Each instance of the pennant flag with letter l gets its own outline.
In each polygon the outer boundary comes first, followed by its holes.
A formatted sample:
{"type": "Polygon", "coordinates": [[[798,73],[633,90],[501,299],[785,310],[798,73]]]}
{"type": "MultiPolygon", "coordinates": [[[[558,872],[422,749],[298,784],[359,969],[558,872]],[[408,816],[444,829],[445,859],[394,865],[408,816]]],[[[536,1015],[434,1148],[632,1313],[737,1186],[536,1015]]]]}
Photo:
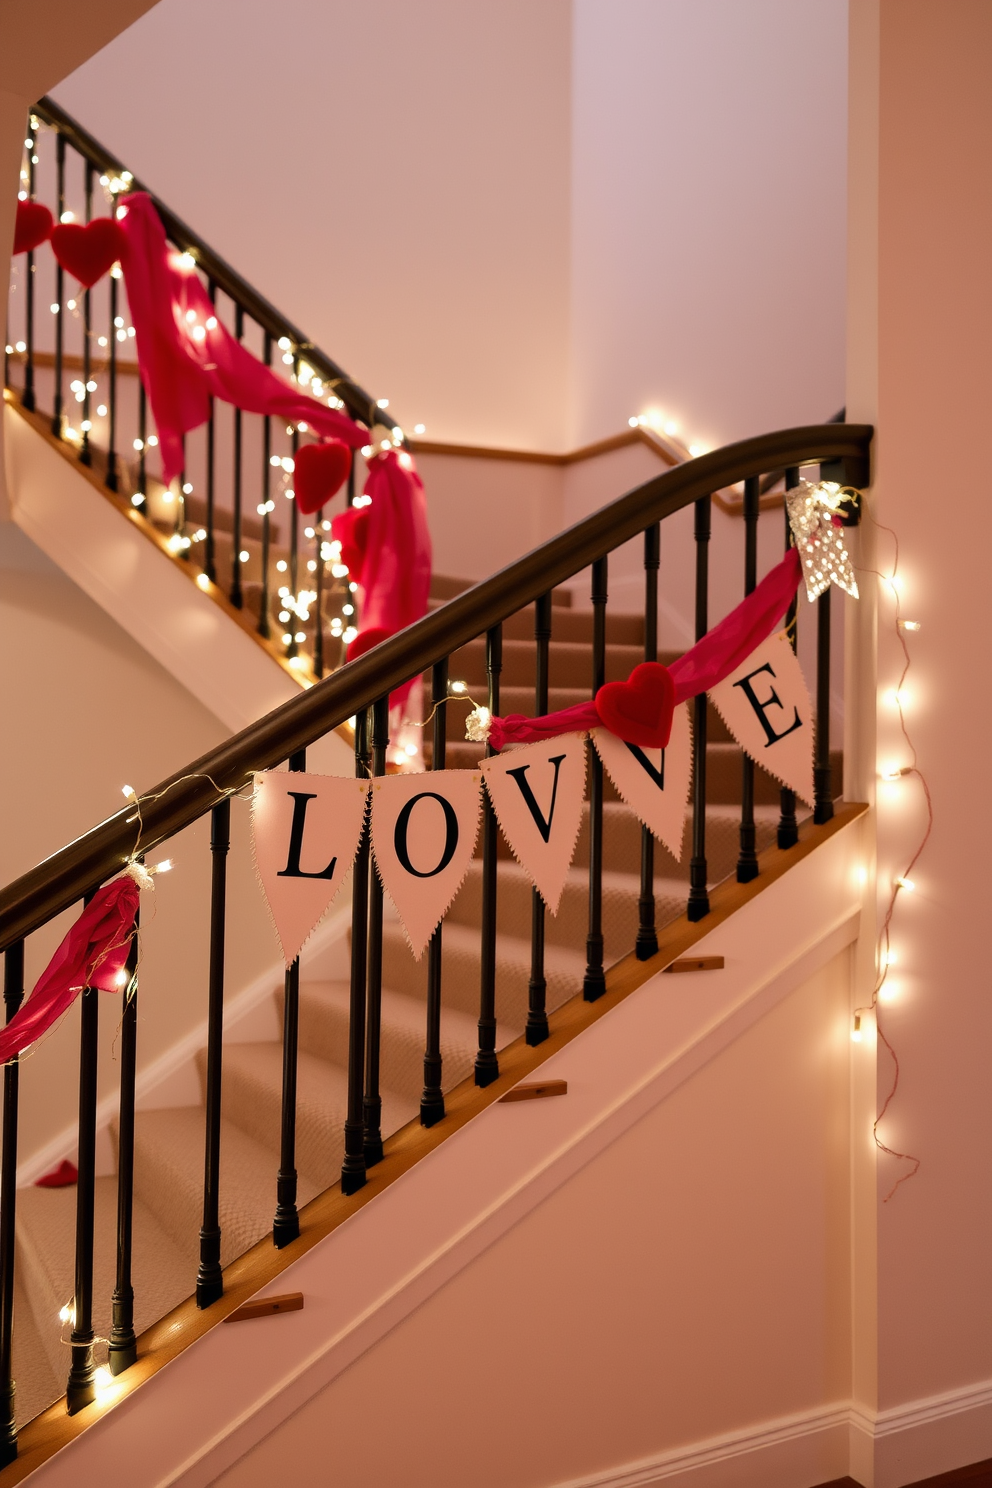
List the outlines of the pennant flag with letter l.
{"type": "Polygon", "coordinates": [[[734,672],[711,690],[709,696],[736,741],[755,762],[812,806],[814,800],[813,754],[814,734],[811,703],[802,670],[784,631],[764,641],[734,672]]]}
{"type": "Polygon", "coordinates": [[[280,771],[256,773],[252,809],[252,836],[255,867],[279,937],[286,965],[290,965],[337,894],[357,853],[364,825],[369,786],[368,781],[339,777],[280,771]]]}
{"type": "Polygon", "coordinates": [[[480,766],[487,790],[505,839],[522,867],[527,872],[551,913],[556,915],[574,853],[582,820],[586,770],[586,743],[584,734],[569,733],[517,748],[481,761],[480,766]]]}
{"type": "Polygon", "coordinates": [[[477,770],[441,770],[379,777],[372,781],[372,845],[379,877],[396,908],[415,958],[419,959],[462,884],[475,851],[480,818],[481,779],[477,770]]]}
{"type": "Polygon", "coordinates": [[[641,821],[668,849],[677,861],[681,859],[684,828],[692,769],[691,746],[691,729],[687,703],[675,706],[670,737],[665,750],[628,744],[606,728],[597,728],[592,733],[593,743],[608,774],[619,795],[641,821]]]}

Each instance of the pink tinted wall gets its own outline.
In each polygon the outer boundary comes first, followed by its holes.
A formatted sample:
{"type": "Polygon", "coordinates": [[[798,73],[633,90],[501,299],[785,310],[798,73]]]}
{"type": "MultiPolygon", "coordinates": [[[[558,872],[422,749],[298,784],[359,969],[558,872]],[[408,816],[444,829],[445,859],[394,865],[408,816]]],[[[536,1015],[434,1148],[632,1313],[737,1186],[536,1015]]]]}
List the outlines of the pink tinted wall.
{"type": "MultiPolygon", "coordinates": [[[[854,0],[864,56],[875,48],[874,66],[858,72],[855,112],[863,170],[852,216],[850,415],[878,421],[876,477],[872,504],[878,521],[895,529],[902,549],[903,615],[923,625],[908,641],[913,660],[905,712],[933,798],[934,832],[912,876],[916,893],[900,895],[893,926],[892,1002],[883,1007],[884,1025],[901,1061],[900,1089],[880,1133],[890,1146],[920,1156],[919,1174],[884,1201],[903,1164],[880,1160],[878,1196],[878,1404],[883,1408],[992,1377],[992,1296],[988,1260],[992,1247],[992,1132],[988,1117],[988,1054],[992,1041],[988,936],[990,815],[981,782],[992,718],[987,679],[992,664],[984,535],[988,517],[985,438],[992,397],[992,202],[987,187],[992,159],[992,10],[985,0],[854,0]]],[[[895,875],[903,873],[926,825],[921,787],[911,778],[878,786],[878,901],[883,910],[895,875]]],[[[903,666],[891,591],[878,588],[878,760],[883,767],[911,761],[889,695],[903,666]]],[[[891,567],[892,537],[868,525],[864,539],[880,568],[891,567]]],[[[862,716],[861,754],[870,765],[874,719],[869,705],[862,716]]],[[[880,1052],[877,1079],[880,1101],[889,1087],[893,1065],[880,1052]]],[[[971,1457],[992,1453],[989,1437],[971,1457]]]]}
{"type": "Polygon", "coordinates": [[[714,446],[771,429],[829,419],[844,403],[844,265],[846,164],[846,0],[624,0],[575,0],[573,105],[572,438],[578,444],[613,433],[632,415],[655,408],[677,424],[684,438],[714,446]]]}
{"type": "MultiPolygon", "coordinates": [[[[849,1391],[848,1078],[849,952],[831,961],[511,1229],[215,1482],[223,1488],[258,1488],[276,1482],[410,1488],[472,1483],[477,1488],[545,1488],[548,1484],[657,1481],[629,1465],[716,1435],[845,1400],[849,1391]]],[[[737,1458],[720,1482],[759,1482],[737,1458]]],[[[811,1483],[837,1474],[834,1466],[804,1479],[811,1483]]]]}
{"type": "Polygon", "coordinates": [[[466,4],[461,0],[384,0],[373,8],[335,0],[284,0],[275,8],[259,0],[162,0],[147,16],[57,90],[57,98],[303,330],[411,425],[423,421],[431,437],[532,448],[560,448],[564,435],[568,336],[570,17],[569,0],[504,0],[498,5],[466,4]]]}

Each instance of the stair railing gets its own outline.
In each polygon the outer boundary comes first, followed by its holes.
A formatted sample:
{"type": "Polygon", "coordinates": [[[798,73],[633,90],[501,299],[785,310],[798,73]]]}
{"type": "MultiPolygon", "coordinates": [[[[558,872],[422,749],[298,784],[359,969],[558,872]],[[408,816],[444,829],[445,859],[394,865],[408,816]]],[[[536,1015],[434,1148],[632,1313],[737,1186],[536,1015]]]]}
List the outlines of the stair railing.
{"type": "MultiPolygon", "coordinates": [[[[633,538],[643,540],[645,597],[644,657],[656,659],[659,552],[668,518],[693,506],[697,634],[707,628],[711,492],[745,481],[747,520],[723,534],[736,545],[743,536],[743,595],[757,583],[757,504],[762,474],[784,468],[792,486],[801,467],[819,465],[821,476],[858,487],[867,484],[871,427],[836,423],[781,431],[716,450],[654,478],[436,610],[159,784],[144,800],[137,845],[132,807],[126,807],[0,891],[0,947],[5,957],[4,998],[9,1019],[22,1000],[25,939],[115,875],[137,850],[146,854],[209,813],[211,820],[210,934],[204,1198],[196,1297],[204,1308],[221,1296],[218,1159],[222,1102],[225,892],[230,836],[230,793],[246,785],[253,773],[287,763],[294,771],[305,768],[307,746],[350,718],[355,720],[355,771],[360,778],[383,773],[389,729],[388,694],[409,679],[427,674],[435,707],[433,768],[443,768],[449,656],[460,647],[485,636],[490,709],[498,712],[503,622],[533,604],[537,650],[535,713],[547,709],[548,647],[554,628],[553,588],[589,570],[594,626],[589,668],[592,694],[604,678],[610,554],[633,538]]],[[[382,1153],[378,1096],[378,1026],[381,986],[382,902],[366,832],[354,871],[347,1115],[341,1189],[355,1194],[382,1153]]],[[[97,994],[84,1007],[81,1039],[79,1161],[75,1308],[67,1407],[72,1413],[94,1398],[92,1300],[94,1145],[97,994]]],[[[16,1455],[11,1364],[18,1067],[16,1059],[4,1069],[4,1118],[0,1179],[0,1452],[16,1455]]],[[[130,1198],[133,1169],[133,1066],[122,1060],[119,1158],[121,1216],[111,1369],[119,1374],[135,1360],[130,1264],[130,1198]]],[[[297,962],[287,977],[280,1163],[273,1175],[274,1243],[283,1246],[299,1232],[295,1187],[297,962]]],[[[497,891],[495,823],[489,818],[482,840],[483,914],[476,1083],[485,1086],[500,1074],[494,982],[497,891]]],[[[828,823],[834,811],[830,764],[831,596],[829,589],[816,602],[815,822],[828,823]]],[[[602,919],[603,791],[594,769],[590,795],[589,914],[584,998],[594,1000],[605,991],[602,919]]],[[[687,910],[690,919],[703,920],[709,911],[705,764],[706,696],[695,707],[691,882],[687,910]]],[[[441,931],[430,950],[421,1121],[429,1126],[445,1119],[439,1023],[442,992],[441,931]]],[[[535,898],[527,1041],[536,1045],[548,1036],[544,967],[543,909],[535,898]]],[[[636,954],[646,960],[657,950],[652,841],[644,831],[636,954]]],[[[753,768],[745,759],[737,877],[746,883],[760,872],[755,847],[753,768]]],[[[795,797],[783,789],[777,841],[786,849],[797,841],[795,797]]]]}
{"type": "MultiPolygon", "coordinates": [[[[5,361],[5,382],[30,415],[45,406],[44,422],[121,503],[165,540],[175,559],[208,576],[236,610],[251,612],[254,632],[308,681],[341,663],[354,610],[349,577],[331,543],[323,509],[301,523],[293,493],[293,462],[302,433],[279,420],[211,406],[209,423],[186,438],[186,466],[177,492],[167,490],[158,478],[157,439],[134,354],[134,341],[119,266],[91,289],[74,293],[48,244],[13,260],[5,361]],[[51,299],[40,287],[51,282],[51,299]]],[[[150,191],[170,244],[193,259],[223,322],[266,364],[274,363],[300,386],[370,427],[370,442],[401,446],[404,434],[388,411],[271,304],[150,191]]],[[[113,214],[119,195],[147,188],[52,99],[45,97],[31,111],[21,174],[21,198],[44,201],[57,223],[113,214]]],[[[350,505],[356,495],[355,469],[346,493],[350,505]]]]}

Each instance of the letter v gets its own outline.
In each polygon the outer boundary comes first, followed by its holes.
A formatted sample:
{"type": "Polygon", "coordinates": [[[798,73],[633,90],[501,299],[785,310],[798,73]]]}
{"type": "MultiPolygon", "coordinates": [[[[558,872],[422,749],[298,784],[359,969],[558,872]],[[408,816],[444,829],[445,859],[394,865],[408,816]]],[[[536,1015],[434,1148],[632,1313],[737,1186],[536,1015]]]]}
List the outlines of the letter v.
{"type": "Polygon", "coordinates": [[[507,771],[507,775],[515,780],[521,792],[544,842],[549,842],[553,821],[561,761],[567,757],[564,753],[558,756],[549,758],[548,763],[554,765],[554,779],[549,812],[546,820],[542,813],[529,783],[525,776],[531,765],[526,765],[507,771]]]}

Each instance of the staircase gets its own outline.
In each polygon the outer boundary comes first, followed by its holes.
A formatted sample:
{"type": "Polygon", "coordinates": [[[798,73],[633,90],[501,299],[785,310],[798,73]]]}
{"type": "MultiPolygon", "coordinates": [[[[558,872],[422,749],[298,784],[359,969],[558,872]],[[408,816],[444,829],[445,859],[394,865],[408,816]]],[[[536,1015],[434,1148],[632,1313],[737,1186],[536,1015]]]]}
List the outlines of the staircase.
{"type": "MultiPolygon", "coordinates": [[[[196,1271],[202,1195],[205,1110],[202,1106],[140,1111],[136,1116],[134,1234],[135,1327],[139,1333],[188,1297],[196,1271]]],[[[15,1320],[18,1423],[29,1420],[64,1392],[69,1328],[58,1317],[73,1294],[75,1189],[24,1189],[17,1205],[17,1241],[20,1282],[15,1320]]],[[[227,1265],[270,1231],[275,1201],[274,1173],[279,1157],[282,1085],[282,1043],[231,1043],[225,1050],[221,1152],[222,1262],[227,1265]]],[[[341,1169],[348,1080],[349,984],[305,979],[301,982],[297,1154],[301,1205],[335,1183],[341,1169]]],[[[427,957],[414,962],[399,922],[387,919],[383,932],[381,1075],[384,1138],[418,1118],[423,1076],[427,957]]],[[[480,849],[445,920],[443,962],[444,1003],[441,1042],[446,1093],[471,1075],[476,1052],[483,867],[480,849]]],[[[497,1006],[499,1049],[519,1038],[527,1022],[532,885],[500,838],[498,871],[497,1006]]],[[[634,942],[639,921],[641,824],[607,785],[604,819],[603,919],[606,965],[616,962],[634,942]]],[[[588,809],[558,915],[547,919],[545,962],[549,1013],[582,993],[587,925],[589,837],[588,809]]],[[[739,846],[741,755],[714,710],[710,710],[707,768],[709,877],[714,884],[734,874],[739,846]]],[[[572,608],[570,590],[556,590],[550,658],[551,709],[567,707],[587,697],[593,615],[572,608]]],[[[502,710],[532,712],[536,656],[533,606],[504,622],[502,710]]],[[[116,1251],[117,1179],[97,1178],[94,1291],[103,1304],[93,1319],[98,1336],[109,1337],[116,1251]]],[[[624,680],[644,654],[643,617],[618,614],[607,617],[607,680],[624,680]]],[[[688,882],[688,852],[677,862],[658,844],[655,863],[656,924],[661,928],[683,914],[688,882]]],[[[465,683],[465,698],[486,697],[484,643],[476,640],[451,654],[451,678],[465,683]]],[[[467,768],[479,761],[482,746],[464,741],[464,707],[455,694],[447,712],[447,767],[467,768]]],[[[780,788],[770,777],[758,772],[755,816],[759,851],[775,841],[780,788]]],[[[435,577],[432,609],[469,587],[460,581],[435,577]]],[[[282,1022],[283,988],[274,986],[272,995],[282,1022]]],[[[197,1061],[205,1099],[205,1050],[197,1061]]],[[[99,1344],[96,1360],[106,1363],[106,1344],[99,1344]]]]}

